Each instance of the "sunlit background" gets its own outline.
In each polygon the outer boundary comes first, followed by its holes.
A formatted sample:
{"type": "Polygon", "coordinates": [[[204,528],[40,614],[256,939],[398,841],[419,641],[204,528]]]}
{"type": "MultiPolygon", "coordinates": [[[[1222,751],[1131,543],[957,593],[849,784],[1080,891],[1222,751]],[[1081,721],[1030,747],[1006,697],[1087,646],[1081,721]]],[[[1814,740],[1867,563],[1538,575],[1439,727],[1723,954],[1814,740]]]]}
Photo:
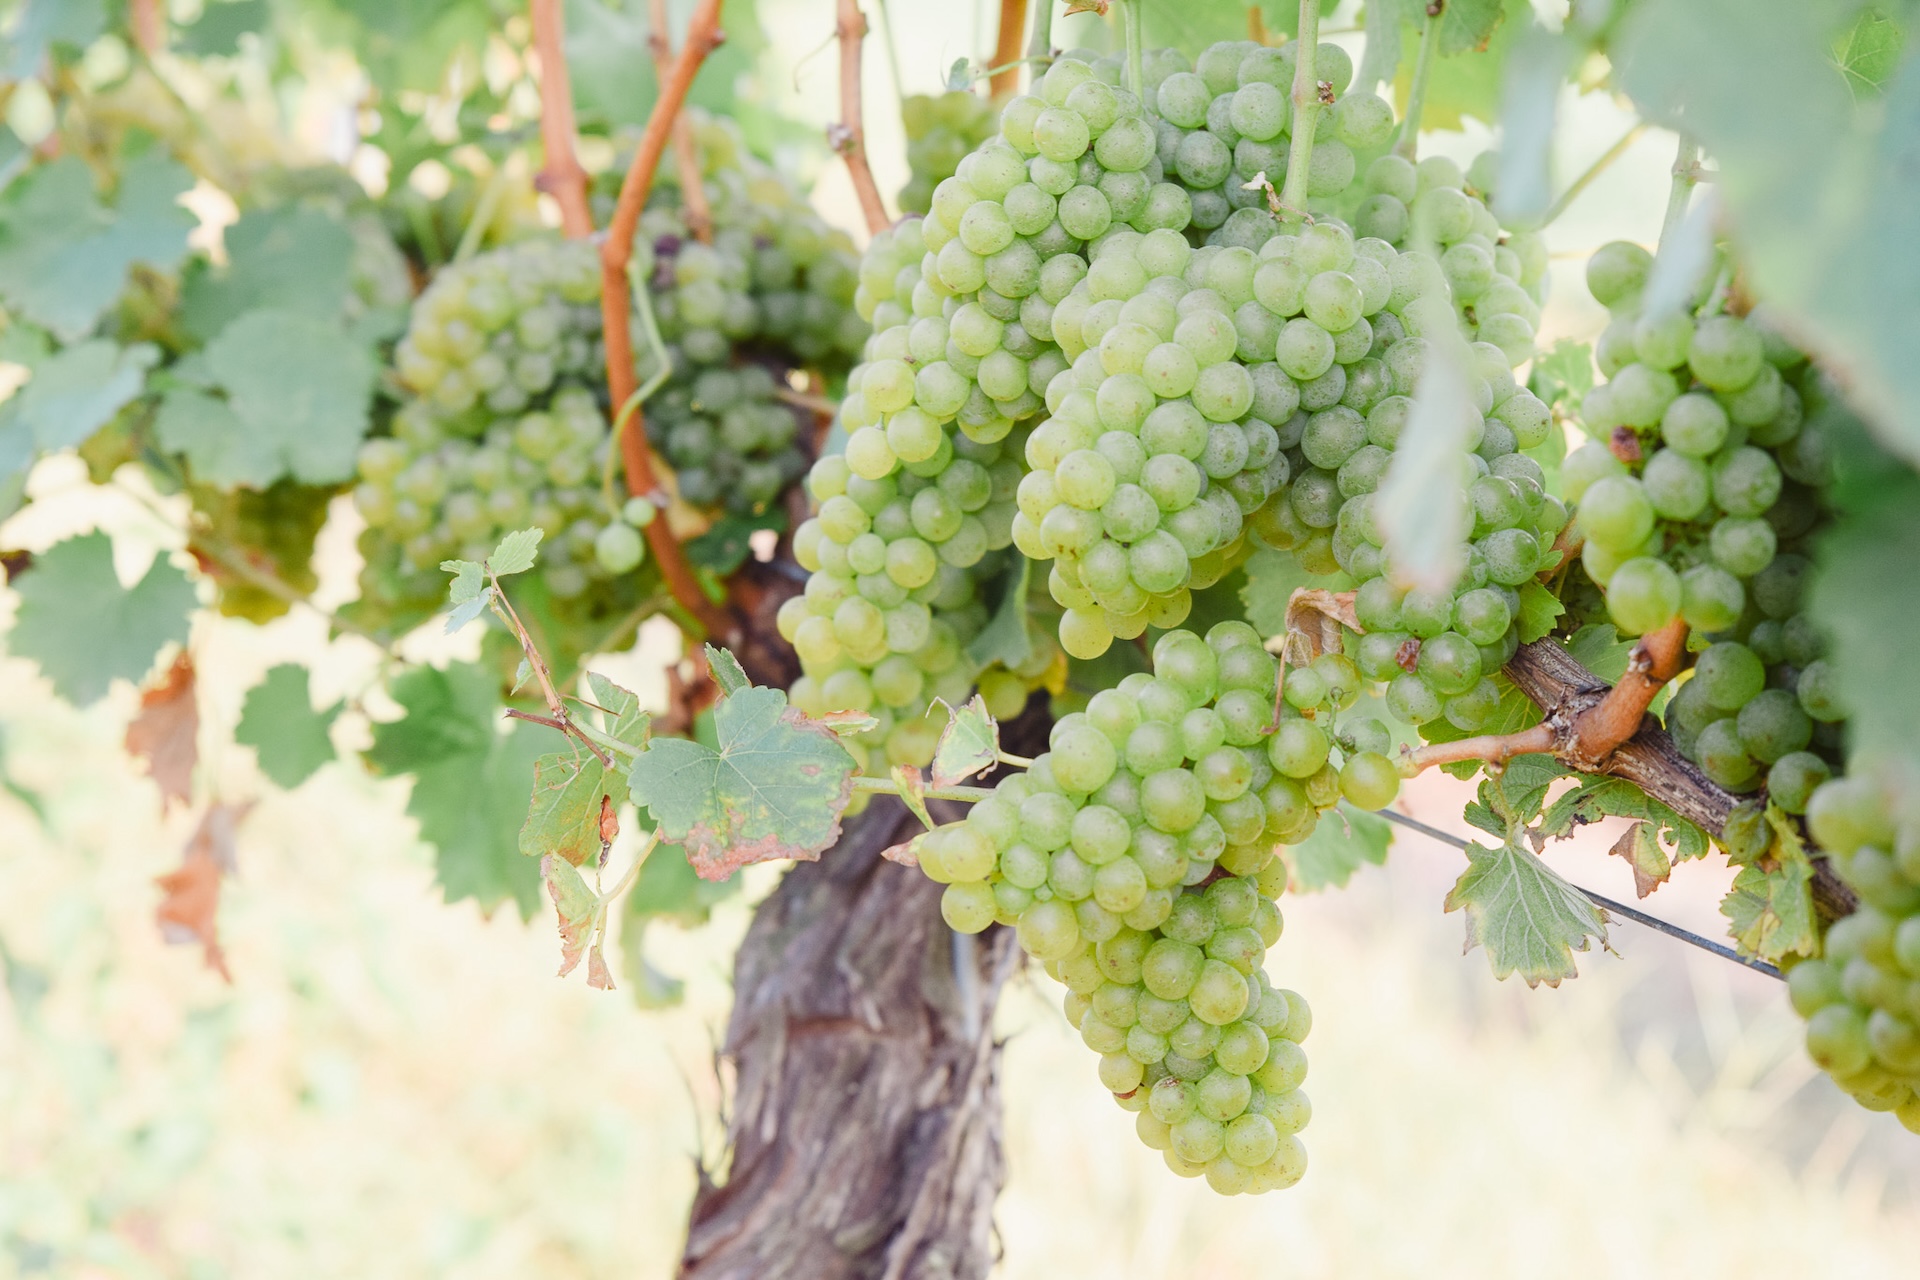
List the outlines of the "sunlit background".
{"type": "MultiPolygon", "coordinates": [[[[6,771],[42,808],[0,795],[0,1275],[118,1278],[653,1277],[671,1274],[699,1160],[716,1158],[723,1098],[713,1059],[727,1016],[731,951],[778,872],[762,867],[704,929],[656,928],[648,955],[687,983],[684,1005],[662,1013],[556,978],[553,922],[442,904],[397,785],[338,762],[290,795],[274,791],[228,734],[243,692],[274,662],[311,662],[317,695],[382,714],[374,651],[299,615],[260,628],[200,623],[203,766],[222,800],[258,802],[245,819],[220,919],[233,985],[157,936],[153,878],[176,865],[191,824],[129,767],[118,740],[135,700],[127,687],[83,714],[58,704],[29,664],[0,659],[6,771]]],[[[1920,1140],[1848,1102],[1806,1061],[1778,983],[1624,922],[1558,991],[1497,983],[1439,903],[1463,864],[1458,852],[1403,831],[1384,868],[1364,868],[1345,891],[1285,900],[1288,929],[1269,971],[1313,1002],[1311,1173],[1290,1193],[1228,1201],[1168,1174],[1103,1093],[1045,978],[1018,978],[1001,1008],[1010,1178],[998,1212],[1005,1277],[1690,1277],[1903,1277],[1920,1271],[1920,1140]]],[[[1541,338],[1592,337],[1603,318],[1580,284],[1580,261],[1604,238],[1657,233],[1673,139],[1649,130],[1554,224],[1555,286],[1541,338]]],[[[782,112],[823,125],[837,110],[830,7],[819,0],[760,0],[772,46],[755,91],[782,112]]],[[[136,506],[89,494],[80,466],[54,460],[34,478],[35,505],[0,532],[4,546],[43,547],[78,528],[108,527],[126,558],[162,549],[165,528],[136,506]]],[[[953,59],[985,51],[991,21],[973,5],[894,0],[892,30],[904,89],[935,91],[953,59]]],[[[1578,173],[1633,123],[1618,103],[1592,95],[1563,104],[1559,180],[1578,173]]],[[[878,40],[866,65],[869,143],[883,190],[905,180],[893,82],[878,40]]],[[[1680,868],[1648,909],[1712,934],[1728,872],[1717,858],[1680,868]]],[[[1583,887],[1631,899],[1632,881],[1604,825],[1548,854],[1583,887]]],[[[322,537],[323,601],[346,598],[356,570],[346,509],[322,537]]],[[[648,630],[639,653],[604,664],[657,703],[671,634],[648,630]]],[[[1403,805],[1430,823],[1460,831],[1461,785],[1436,776],[1408,789],[1403,805]]],[[[843,175],[815,156],[820,207],[850,230],[857,220],[843,175]]],[[[1467,159],[1492,139],[1478,128],[1423,144],[1467,159]]],[[[334,729],[342,747],[364,745],[364,718],[349,714],[334,729]]],[[[315,145],[337,146],[316,90],[315,145]]]]}

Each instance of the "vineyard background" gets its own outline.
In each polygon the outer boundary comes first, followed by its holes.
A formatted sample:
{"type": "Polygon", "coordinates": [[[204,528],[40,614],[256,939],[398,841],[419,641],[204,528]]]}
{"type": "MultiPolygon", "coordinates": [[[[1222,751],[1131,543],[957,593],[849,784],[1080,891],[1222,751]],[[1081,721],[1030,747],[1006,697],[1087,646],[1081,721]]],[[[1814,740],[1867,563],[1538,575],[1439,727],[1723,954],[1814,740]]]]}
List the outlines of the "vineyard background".
{"type": "MultiPolygon", "coordinates": [[[[152,878],[175,865],[192,819],[166,818],[118,744],[135,696],[126,686],[82,714],[54,701],[30,663],[2,659],[0,689],[7,775],[43,807],[0,798],[0,953],[13,1012],[0,1033],[0,1274],[43,1275],[50,1249],[91,1259],[87,1276],[662,1276],[678,1256],[697,1155],[718,1140],[713,1050],[729,1004],[728,957],[778,870],[761,866],[703,929],[657,928],[649,954],[688,983],[685,1004],[661,1013],[551,978],[551,920],[444,904],[404,811],[405,790],[342,760],[290,795],[263,785],[245,749],[208,761],[224,799],[262,798],[245,820],[221,922],[233,987],[154,934],[152,878]]],[[[1171,1178],[1099,1092],[1085,1087],[1083,1052],[1039,979],[1016,981],[1002,1007],[1010,1178],[997,1212],[1009,1277],[1126,1272],[1171,1277],[1289,1275],[1419,1277],[1617,1274],[1906,1276],[1920,1252],[1920,1153],[1891,1117],[1860,1111],[1807,1062],[1777,984],[1626,924],[1614,932],[1621,957],[1583,957],[1581,980],[1553,991],[1489,982],[1481,956],[1459,957],[1460,922],[1434,910],[1458,866],[1419,836],[1400,832],[1385,868],[1364,868],[1346,893],[1291,899],[1278,961],[1313,996],[1320,1021],[1313,1081],[1317,1177],[1257,1207],[1171,1178]]],[[[1591,338],[1605,318],[1578,282],[1582,260],[1602,240],[1657,232],[1673,141],[1651,129],[1552,228],[1555,282],[1540,338],[1591,338]]],[[[367,681],[371,653],[301,612],[260,628],[198,625],[204,743],[223,742],[245,691],[275,662],[308,663],[321,704],[367,681]]],[[[750,83],[780,113],[824,127],[837,110],[825,12],[809,0],[760,0],[768,42],[750,83]]],[[[141,510],[82,493],[84,470],[71,458],[44,463],[4,543],[38,549],[93,525],[111,531],[122,558],[156,549],[160,526],[141,510]]],[[[895,0],[896,38],[907,91],[936,89],[946,65],[989,44],[989,14],[895,0]]],[[[1618,830],[1606,823],[1549,850],[1547,860],[1581,885],[1630,899],[1630,871],[1604,854],[1618,830]]],[[[868,147],[883,191],[906,177],[886,60],[866,61],[868,147]]],[[[1563,111],[1560,173],[1579,172],[1630,120],[1592,95],[1563,111]]],[[[1682,870],[1659,897],[1664,915],[1717,935],[1718,860],[1682,870]]],[[[660,706],[674,633],[655,626],[637,656],[597,665],[660,706]]],[[[352,593],[355,520],[342,502],[321,543],[322,603],[352,593]]],[[[1401,809],[1455,831],[1466,786],[1433,772],[1403,791],[1401,809]]],[[[814,150],[815,204],[838,226],[860,224],[843,169],[814,150]]],[[[1489,139],[1473,126],[1426,146],[1466,160],[1489,139]]],[[[330,135],[322,83],[304,125],[314,140],[330,135]]],[[[437,643],[463,657],[478,649],[473,633],[437,643]]]]}

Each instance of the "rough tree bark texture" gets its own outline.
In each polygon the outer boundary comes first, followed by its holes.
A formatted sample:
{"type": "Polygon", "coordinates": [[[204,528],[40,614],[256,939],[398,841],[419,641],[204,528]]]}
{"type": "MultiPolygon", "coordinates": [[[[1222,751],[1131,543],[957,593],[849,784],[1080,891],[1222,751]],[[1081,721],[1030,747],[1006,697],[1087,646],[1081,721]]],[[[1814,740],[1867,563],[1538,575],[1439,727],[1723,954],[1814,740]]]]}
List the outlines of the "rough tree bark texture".
{"type": "MultiPolygon", "coordinates": [[[[759,910],[735,960],[735,1003],[723,1049],[737,1076],[727,1134],[731,1160],[722,1185],[702,1179],[692,1209],[681,1275],[692,1280],[979,1280],[995,1260],[992,1209],[1003,1179],[998,1045],[990,1029],[999,991],[1021,957],[1010,930],[997,927],[973,939],[956,940],[939,915],[940,886],[879,854],[921,828],[903,805],[890,797],[877,797],[819,862],[795,866],[759,910]]],[[[1037,707],[1002,729],[1008,751],[1042,751],[1048,724],[1037,707]]],[[[960,817],[963,806],[931,803],[937,822],[960,817]]]]}

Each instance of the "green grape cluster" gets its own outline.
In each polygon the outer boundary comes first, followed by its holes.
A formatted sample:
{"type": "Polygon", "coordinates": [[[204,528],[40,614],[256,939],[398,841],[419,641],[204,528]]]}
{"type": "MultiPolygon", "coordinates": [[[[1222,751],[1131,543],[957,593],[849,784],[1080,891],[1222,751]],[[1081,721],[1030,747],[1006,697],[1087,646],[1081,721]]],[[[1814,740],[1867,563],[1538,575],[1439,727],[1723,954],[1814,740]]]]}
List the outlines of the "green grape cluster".
{"type": "Polygon", "coordinates": [[[795,407],[778,399],[779,382],[772,371],[757,363],[706,366],[685,380],[673,380],[646,403],[647,432],[660,452],[676,470],[678,496],[693,506],[750,515],[770,508],[790,485],[807,471],[808,460],[800,434],[801,421],[795,407]]]}
{"type": "MultiPolygon", "coordinates": [[[[1229,1193],[1288,1187],[1304,1172],[1304,1152],[1293,1138],[1308,1116],[1297,1090],[1306,1066],[1297,1046],[1306,1031],[1305,1001],[1268,985],[1261,963],[1282,928],[1277,899],[1287,878],[1275,844],[1302,839],[1343,793],[1369,804],[1390,802],[1399,777],[1388,757],[1373,751],[1351,751],[1339,767],[1331,762],[1332,741],[1316,721],[1294,713],[1274,727],[1278,665],[1248,624],[1226,621],[1202,638],[1186,630],[1167,631],[1154,645],[1152,673],[1135,673],[1054,724],[1048,750],[1026,772],[1009,775],[961,821],[932,831],[920,841],[920,866],[944,885],[942,915],[959,932],[977,932],[996,922],[1014,926],[1021,945],[1069,987],[1068,1016],[1101,1060],[1101,1082],[1138,1118],[1138,1132],[1177,1171],[1229,1193]]],[[[1311,668],[1292,674],[1317,714],[1327,688],[1312,689],[1311,668]]],[[[1357,693],[1358,676],[1347,663],[1343,683],[1357,693]]]]}
{"type": "Polygon", "coordinates": [[[896,202],[903,211],[924,214],[930,210],[933,188],[955,173],[962,159],[994,133],[995,115],[990,101],[967,89],[950,89],[938,95],[915,94],[904,97],[900,106],[907,143],[906,152],[910,175],[896,202]]]}
{"type": "Polygon", "coordinates": [[[1816,790],[1807,809],[1809,828],[1860,900],[1860,909],[1833,924],[1826,935],[1822,957],[1794,963],[1787,974],[1790,999],[1807,1022],[1806,1043],[1810,1055],[1848,1094],[1869,1110],[1893,1113],[1908,1130],[1920,1134],[1920,821],[1895,807],[1887,790],[1863,775],[1829,781],[1816,790]]]}
{"type": "Polygon", "coordinates": [[[1596,349],[1606,381],[1589,393],[1582,407],[1583,426],[1593,438],[1566,458],[1562,476],[1585,540],[1581,565],[1604,593],[1610,618],[1629,635],[1653,631],[1679,619],[1707,643],[1669,705],[1665,719],[1679,747],[1720,786],[1741,793],[1765,784],[1781,807],[1797,813],[1842,760],[1841,719],[1820,628],[1801,608],[1813,537],[1822,526],[1830,425],[1844,411],[1801,353],[1774,335],[1760,318],[1725,314],[1718,292],[1670,315],[1642,315],[1639,303],[1652,258],[1639,246],[1615,241],[1588,262],[1588,287],[1614,314],[1596,349]]]}
{"type": "MultiPolygon", "coordinates": [[[[543,575],[554,596],[571,600],[611,573],[596,554],[596,543],[609,523],[597,490],[610,433],[594,389],[602,377],[598,258],[590,245],[538,239],[486,254],[446,268],[419,298],[394,361],[409,396],[394,415],[392,436],[363,444],[354,502],[369,526],[365,542],[370,565],[390,565],[406,576],[432,575],[446,558],[483,559],[502,533],[531,525],[544,529],[543,575]]],[[[379,574],[368,577],[368,590],[379,591],[379,574]]]]}
{"type": "Polygon", "coordinates": [[[1353,192],[1361,198],[1348,214],[1355,235],[1385,240],[1397,248],[1421,248],[1437,255],[1467,339],[1496,345],[1516,367],[1531,357],[1546,289],[1548,260],[1544,237],[1538,233],[1503,230],[1489,206],[1497,155],[1486,151],[1464,171],[1450,158],[1432,155],[1416,163],[1396,154],[1382,154],[1371,160],[1353,192]]]}

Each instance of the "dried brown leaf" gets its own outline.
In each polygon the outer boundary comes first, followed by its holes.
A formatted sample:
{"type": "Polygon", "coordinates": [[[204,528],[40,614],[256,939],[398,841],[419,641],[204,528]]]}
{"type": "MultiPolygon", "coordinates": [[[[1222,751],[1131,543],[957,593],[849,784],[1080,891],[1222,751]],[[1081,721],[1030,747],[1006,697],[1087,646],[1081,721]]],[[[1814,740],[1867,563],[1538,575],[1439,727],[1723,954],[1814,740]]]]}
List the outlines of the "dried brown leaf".
{"type": "Polygon", "coordinates": [[[217,919],[222,875],[234,869],[235,827],[252,805],[211,804],[186,846],[180,868],[155,878],[165,896],[156,909],[156,919],[164,939],[175,946],[197,942],[202,946],[206,964],[229,982],[233,981],[218,940],[217,919]]]}
{"type": "Polygon", "coordinates": [[[130,756],[147,761],[148,770],[161,791],[164,808],[175,802],[185,805],[191,801],[193,772],[197,761],[197,735],[199,724],[194,663],[184,649],[159,683],[143,692],[140,709],[126,730],[124,745],[130,756]]]}
{"type": "Polygon", "coordinates": [[[1671,861],[1659,841],[1657,825],[1644,821],[1632,822],[1609,850],[1611,854],[1622,858],[1632,866],[1637,897],[1645,898],[1667,881],[1671,873],[1671,861]]]}

